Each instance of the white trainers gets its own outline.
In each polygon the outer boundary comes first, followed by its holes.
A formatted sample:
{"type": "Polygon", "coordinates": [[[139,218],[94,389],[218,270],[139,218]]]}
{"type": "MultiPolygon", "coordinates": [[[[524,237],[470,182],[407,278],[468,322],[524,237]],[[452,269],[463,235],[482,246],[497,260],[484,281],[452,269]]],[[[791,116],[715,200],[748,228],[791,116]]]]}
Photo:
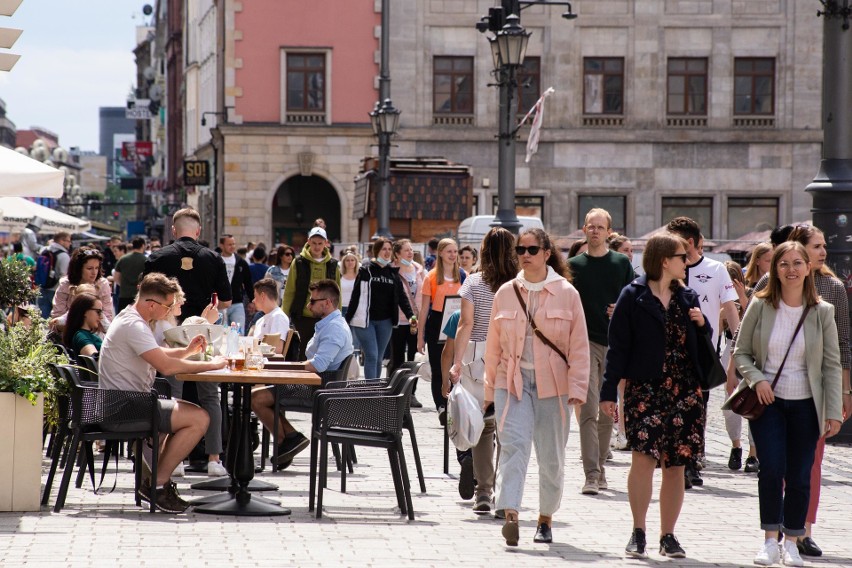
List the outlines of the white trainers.
{"type": "Polygon", "coordinates": [[[784,566],[793,566],[798,567],[805,566],[799,552],[796,543],[793,541],[785,538],[782,548],[782,558],[784,566]]]}
{"type": "Polygon", "coordinates": [[[779,563],[781,558],[781,554],[779,544],[777,540],[773,538],[769,539],[766,539],[763,546],[753,560],[754,564],[762,566],[770,566],[779,563]]]}
{"type": "Polygon", "coordinates": [[[622,432],[619,432],[616,437],[613,446],[616,450],[622,451],[627,449],[627,441],[626,434],[622,432]]]}
{"type": "Polygon", "coordinates": [[[171,477],[184,477],[185,475],[185,470],[183,462],[182,462],[178,464],[178,465],[172,473],[171,477]]]}
{"type": "Polygon", "coordinates": [[[222,477],[228,475],[226,468],[222,465],[221,461],[210,461],[208,463],[207,472],[209,477],[222,477]]]}

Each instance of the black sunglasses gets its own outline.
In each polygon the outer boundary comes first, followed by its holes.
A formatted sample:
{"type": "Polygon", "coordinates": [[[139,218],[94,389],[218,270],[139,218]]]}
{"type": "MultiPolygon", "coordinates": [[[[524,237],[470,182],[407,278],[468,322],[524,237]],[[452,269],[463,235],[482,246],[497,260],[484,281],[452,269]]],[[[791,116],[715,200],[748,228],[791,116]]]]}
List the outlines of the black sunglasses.
{"type": "Polygon", "coordinates": [[[309,300],[309,304],[312,305],[317,302],[329,299],[327,298],[312,298],[309,300]]]}
{"type": "Polygon", "coordinates": [[[682,253],[680,254],[675,254],[670,256],[670,258],[680,258],[685,264],[687,261],[687,255],[686,253],[682,253]]]}
{"type": "Polygon", "coordinates": [[[527,246],[516,246],[515,250],[518,256],[521,256],[527,252],[532,256],[536,256],[543,247],[537,245],[527,246]]]}
{"type": "Polygon", "coordinates": [[[91,308],[90,311],[94,311],[97,312],[98,315],[101,316],[103,315],[103,309],[101,309],[91,308]]]}

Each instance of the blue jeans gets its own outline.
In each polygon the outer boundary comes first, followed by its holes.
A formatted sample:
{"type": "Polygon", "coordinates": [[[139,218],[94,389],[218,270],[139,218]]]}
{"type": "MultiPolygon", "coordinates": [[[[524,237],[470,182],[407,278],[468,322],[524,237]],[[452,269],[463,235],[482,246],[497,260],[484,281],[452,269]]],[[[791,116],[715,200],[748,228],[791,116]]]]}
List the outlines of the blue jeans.
{"type": "Polygon", "coordinates": [[[749,423],[757,448],[757,454],[760,464],[758,485],[761,529],[767,531],[782,530],[787,536],[801,536],[805,534],[805,521],[809,503],[810,487],[810,475],[820,431],[813,399],[797,400],[786,400],[776,397],[775,402],[767,407],[760,418],[749,423]]]}
{"type": "Polygon", "coordinates": [[[228,328],[232,322],[236,322],[240,329],[242,335],[246,335],[249,331],[245,328],[246,320],[246,314],[244,306],[242,303],[234,303],[226,309],[222,311],[223,321],[223,325],[228,328]]]}
{"type": "Polygon", "coordinates": [[[52,305],[56,290],[48,290],[41,287],[39,298],[38,296],[37,304],[41,312],[41,316],[45,319],[49,319],[52,309],[52,305]]]}
{"type": "Polygon", "coordinates": [[[384,320],[371,320],[366,328],[352,328],[360,344],[361,348],[364,353],[364,374],[366,380],[377,379],[381,376],[382,357],[389,342],[393,328],[392,322],[389,318],[384,320]]]}

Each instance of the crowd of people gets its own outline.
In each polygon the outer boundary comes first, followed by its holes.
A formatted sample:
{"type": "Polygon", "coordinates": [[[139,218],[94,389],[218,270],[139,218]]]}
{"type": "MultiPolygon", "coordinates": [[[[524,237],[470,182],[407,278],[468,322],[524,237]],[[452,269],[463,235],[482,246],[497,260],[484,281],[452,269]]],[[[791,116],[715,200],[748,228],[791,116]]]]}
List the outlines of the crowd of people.
{"type": "MultiPolygon", "coordinates": [[[[222,368],[223,357],[198,362],[187,358],[208,348],[203,335],[180,347],[168,347],[164,331],[183,322],[227,326],[259,338],[275,337],[278,354],[296,337],[288,355],[321,375],[337,371],[352,354],[358,352],[366,381],[388,377],[405,362],[422,356],[428,363],[433,404],[441,424],[446,424],[448,394],[459,383],[479,400],[485,426],[474,446],[458,452],[460,496],[473,500],[473,513],[503,517],[502,536],[509,547],[520,540],[519,518],[532,448],[539,465],[539,512],[533,542],[553,541],[552,520],[562,501],[566,447],[573,415],[579,426],[585,496],[609,490],[605,467],[613,449],[632,452],[627,488],[634,526],[624,552],[634,558],[648,557],[647,516],[656,468],[661,468],[659,553],[680,558],[687,554],[674,534],[687,489],[703,484],[708,391],[700,386],[707,372],[700,360],[701,344],[713,345],[727,370],[726,394],[753,388],[766,412],[747,423],[749,445],[744,471],[758,473],[759,517],[765,540],[753,560],[757,565],[802,565],[802,557],[822,554],[812,535],[819,501],[825,439],[837,433],[852,409],[849,307],[845,287],[826,265],[825,235],[808,224],[776,228],[770,242],[755,246],[746,265],[716,262],[703,254],[703,234],[695,220],[679,216],[644,244],[640,276],[633,269],[633,242],[613,232],[609,212],[594,208],[584,217],[583,238],[564,253],[543,229],[527,229],[516,235],[495,226],[478,246],[460,246],[451,238],[430,241],[425,260],[409,240],[375,239],[363,260],[356,248],[345,248],[336,258],[321,218],[309,232],[304,246],[250,244],[240,249],[233,235],[220,235],[216,250],[200,240],[201,220],[196,210],[182,209],[173,217],[174,242],[164,246],[137,236],[126,245],[114,238],[103,251],[91,245],[71,249],[71,235],[58,232],[47,246],[55,275],[41,290],[39,307],[66,349],[73,355],[100,355],[100,380],[104,388],[148,390],[156,373],[171,378],[176,398],[160,402],[160,428],[169,440],[162,446],[158,475],[141,488],[142,497],[173,513],[187,509],[171,479],[203,436],[210,475],[224,475],[218,385],[197,383],[196,404],[186,403],[176,373],[222,368]]],[[[282,414],[277,421],[276,464],[286,468],[310,443],[282,414]]],[[[275,429],[275,394],[284,405],[296,394],[286,388],[256,388],[250,404],[265,428],[275,429]]],[[[726,407],[723,418],[731,443],[728,468],[743,469],[743,418],[726,407]]],[[[19,246],[14,251],[24,261],[35,260],[19,246]]],[[[423,407],[413,394],[411,407],[423,407]]]]}

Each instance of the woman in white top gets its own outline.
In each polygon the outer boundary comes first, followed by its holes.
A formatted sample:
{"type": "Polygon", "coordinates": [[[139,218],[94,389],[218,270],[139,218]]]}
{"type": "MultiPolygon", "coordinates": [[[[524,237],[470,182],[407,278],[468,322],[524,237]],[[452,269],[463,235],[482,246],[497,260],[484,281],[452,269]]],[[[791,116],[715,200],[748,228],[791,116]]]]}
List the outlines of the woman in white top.
{"type": "Polygon", "coordinates": [[[361,263],[360,259],[352,252],[347,252],[342,258],[340,262],[341,280],[340,279],[341,297],[341,306],[344,317],[347,311],[358,270],[361,263]]]}
{"type": "Polygon", "coordinates": [[[761,417],[749,422],[756,443],[760,469],[758,484],[761,528],[765,531],[765,542],[754,558],[754,564],[769,566],[782,560],[786,566],[803,566],[802,560],[796,547],[796,538],[804,535],[809,501],[811,469],[818,440],[821,436],[831,437],[839,431],[842,419],[841,368],[839,341],[833,305],[821,300],[816,291],[808,251],[800,242],[788,241],[778,246],[773,254],[767,288],[758,292],[748,306],[741,325],[734,354],[735,364],[745,383],[741,388],[752,388],[766,408],[761,417]],[[779,530],[785,535],[780,549],[777,539],[779,530]],[[772,383],[777,375],[779,379],[773,390],[772,383]],[[796,334],[800,320],[804,323],[796,334]]]}
{"type": "MultiPolygon", "coordinates": [[[[410,239],[401,239],[394,242],[393,247],[393,266],[399,267],[399,275],[411,306],[416,307],[421,306],[423,282],[425,278],[425,273],[422,266],[414,261],[414,252],[410,239]]],[[[391,340],[391,356],[388,371],[388,377],[405,361],[413,360],[417,350],[417,332],[408,326],[401,325],[393,329],[391,340]]],[[[412,397],[411,405],[415,407],[422,407],[421,403],[412,397]]],[[[400,312],[400,321],[403,321],[404,314],[400,312]]]]}

